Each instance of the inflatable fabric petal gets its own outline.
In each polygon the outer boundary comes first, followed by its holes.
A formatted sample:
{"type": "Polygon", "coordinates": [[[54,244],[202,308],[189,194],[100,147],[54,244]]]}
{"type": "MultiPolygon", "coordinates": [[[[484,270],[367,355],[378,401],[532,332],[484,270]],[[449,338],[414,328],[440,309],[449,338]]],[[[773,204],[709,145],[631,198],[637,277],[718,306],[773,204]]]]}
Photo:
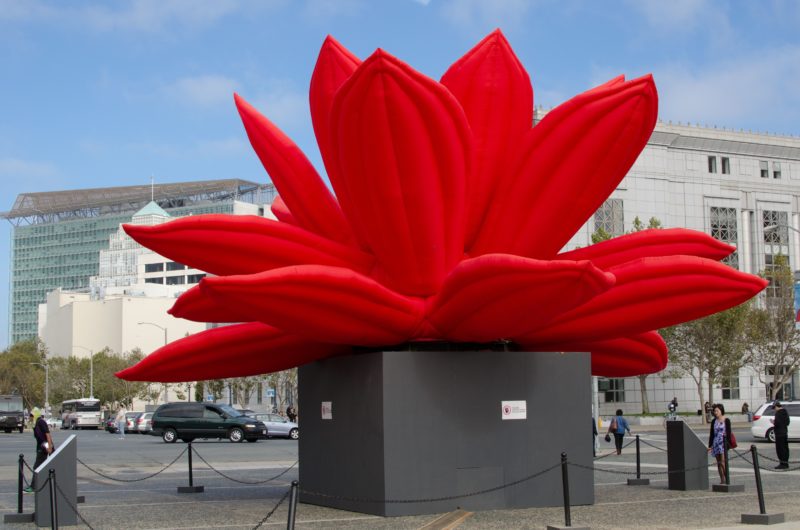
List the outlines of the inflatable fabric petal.
{"type": "Polygon", "coordinates": [[[557,259],[572,260],[590,260],[599,268],[606,269],[638,258],[677,255],[695,256],[720,261],[736,249],[702,232],[680,228],[650,229],[628,234],[571,251],[558,254],[557,259]]]}
{"type": "Polygon", "coordinates": [[[179,318],[198,322],[215,323],[236,323],[253,321],[251,311],[243,310],[241,306],[229,306],[223,303],[224,301],[217,298],[207,290],[201,290],[199,285],[196,285],[180,295],[168,313],[179,318]]]}
{"type": "Polygon", "coordinates": [[[163,224],[148,226],[123,224],[126,233],[139,243],[170,259],[216,275],[251,274],[275,268],[298,264],[317,264],[349,267],[361,271],[369,271],[374,258],[351,247],[340,244],[294,226],[261,217],[219,214],[206,214],[179,218],[163,224]]]}
{"type": "Polygon", "coordinates": [[[539,343],[543,344],[594,341],[638,334],[654,328],[658,329],[709,315],[738,305],[761,291],[769,283],[756,276],[744,273],[712,260],[688,256],[642,258],[608,269],[617,277],[615,286],[579,307],[556,318],[544,328],[514,339],[523,344],[539,343]]]}
{"type": "MultiPolygon", "coordinates": [[[[212,277],[203,279],[199,285],[200,291],[227,307],[236,307],[236,312],[249,314],[248,321],[261,321],[291,333],[310,338],[323,337],[325,342],[369,346],[401,343],[414,336],[421,324],[425,306],[422,300],[408,298],[392,291],[371,279],[348,269],[310,265],[274,269],[265,273],[243,276],[212,277]]],[[[172,315],[183,318],[192,311],[187,304],[184,311],[173,306],[172,315]]]]}
{"type": "Polygon", "coordinates": [[[493,201],[494,184],[498,176],[508,172],[509,153],[516,153],[523,134],[531,128],[533,117],[533,92],[529,76],[500,30],[495,30],[451,66],[441,79],[441,83],[448,88],[459,101],[465,111],[475,139],[476,167],[473,180],[467,183],[467,226],[466,243],[468,247],[483,219],[486,210],[493,201]]]}
{"type": "MultiPolygon", "coordinates": [[[[358,58],[332,37],[328,36],[321,47],[315,68],[311,78],[309,102],[313,126],[321,156],[327,172],[328,177],[336,193],[338,199],[345,211],[352,211],[352,200],[345,181],[340,175],[336,166],[333,162],[332,154],[334,141],[330,118],[335,94],[361,63],[358,58]]],[[[364,241],[359,242],[364,245],[364,241]]]]}
{"type": "Polygon", "coordinates": [[[270,207],[271,211],[279,221],[297,226],[298,224],[285,202],[277,194],[270,207]]]}
{"type": "Polygon", "coordinates": [[[130,381],[181,382],[264,374],[287,369],[331,356],[349,352],[350,348],[316,342],[291,335],[261,323],[249,323],[210,329],[175,341],[157,350],[135,365],[117,373],[117,377],[130,381]]]}
{"type": "Polygon", "coordinates": [[[571,309],[614,285],[614,276],[599,269],[587,261],[540,261],[508,255],[493,254],[463,261],[446,280],[441,292],[432,302],[429,319],[433,327],[446,339],[458,341],[485,342],[519,335],[539,326],[565,311],[571,309]]]}
{"type": "Polygon", "coordinates": [[[579,95],[549,112],[528,134],[522,149],[521,160],[514,171],[508,173],[498,185],[498,199],[493,202],[473,248],[468,250],[471,255],[495,252],[509,253],[542,259],[551,259],[613,191],[629,170],[648,140],[656,123],[658,98],[652,77],[648,76],[627,82],[612,82],[579,95]]]}
{"type": "Polygon", "coordinates": [[[591,352],[591,365],[592,375],[607,377],[627,377],[658,372],[666,367],[668,356],[667,348],[665,342],[657,332],[652,331],[638,335],[594,342],[576,343],[561,343],[544,347],[540,345],[520,345],[526,351],[586,351],[591,352]]]}
{"type": "Polygon", "coordinates": [[[337,241],[346,242],[352,240],[352,233],[337,202],[306,157],[293,141],[241,97],[235,94],[235,102],[252,146],[282,197],[300,226],[310,231],[337,241]]]}
{"type": "Polygon", "coordinates": [[[348,218],[377,257],[376,277],[392,289],[407,295],[426,296],[435,293],[446,275],[463,256],[464,183],[471,166],[471,135],[463,110],[447,89],[379,49],[358,68],[336,95],[331,115],[337,169],[344,178],[353,202],[350,210],[344,205],[348,218]]]}

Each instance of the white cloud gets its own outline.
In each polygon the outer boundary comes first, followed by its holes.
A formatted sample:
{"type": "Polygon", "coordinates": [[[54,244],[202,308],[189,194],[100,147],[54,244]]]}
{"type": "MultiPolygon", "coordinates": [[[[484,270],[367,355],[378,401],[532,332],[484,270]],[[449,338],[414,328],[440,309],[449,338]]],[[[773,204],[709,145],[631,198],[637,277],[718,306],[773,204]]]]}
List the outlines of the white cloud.
{"type": "Polygon", "coordinates": [[[165,93],[185,104],[208,107],[227,104],[232,101],[233,94],[239,85],[234,79],[217,75],[203,75],[191,77],[184,77],[164,87],[165,93]]]}
{"type": "Polygon", "coordinates": [[[800,118],[800,93],[795,88],[800,82],[800,47],[795,46],[776,49],[762,50],[750,55],[737,57],[690,70],[685,67],[669,65],[654,70],[655,79],[659,90],[661,119],[698,122],[731,127],[749,127],[753,124],[770,124],[774,127],[783,127],[788,130],[771,132],[797,132],[797,122],[800,118]]]}
{"type": "Polygon", "coordinates": [[[295,90],[288,82],[273,80],[265,90],[256,93],[252,99],[247,100],[267,117],[287,133],[291,130],[296,130],[310,125],[310,114],[307,93],[295,90]]]}
{"type": "Polygon", "coordinates": [[[509,27],[518,25],[528,11],[532,8],[534,3],[529,0],[449,0],[442,5],[442,13],[447,20],[458,26],[471,26],[475,24],[487,24],[499,27],[509,27]]]}
{"type": "MultiPolygon", "coordinates": [[[[716,9],[710,0],[671,0],[667,2],[660,0],[628,0],[628,5],[642,14],[649,25],[655,28],[660,28],[672,30],[690,30],[702,23],[706,23],[708,19],[703,16],[716,9]]],[[[715,25],[719,21],[715,20],[715,25]]]]}
{"type": "Polygon", "coordinates": [[[52,177],[59,175],[58,169],[50,163],[33,161],[28,161],[16,158],[7,157],[5,158],[0,158],[0,178],[9,179],[36,179],[52,177]]]}

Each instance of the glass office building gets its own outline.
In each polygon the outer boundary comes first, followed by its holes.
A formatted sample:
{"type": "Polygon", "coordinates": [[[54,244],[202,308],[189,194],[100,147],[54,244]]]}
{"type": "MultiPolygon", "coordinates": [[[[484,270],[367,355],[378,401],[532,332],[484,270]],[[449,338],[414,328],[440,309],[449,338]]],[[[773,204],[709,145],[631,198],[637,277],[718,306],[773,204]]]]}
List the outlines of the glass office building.
{"type": "Polygon", "coordinates": [[[263,205],[271,203],[275,195],[274,186],[235,179],[144,186],[136,186],[22,194],[18,196],[12,209],[0,215],[12,223],[9,324],[10,343],[36,337],[38,326],[38,306],[45,301],[47,293],[59,287],[70,290],[88,289],[90,278],[98,274],[100,251],[108,248],[110,235],[152,200],[173,217],[211,213],[249,213],[263,216],[263,205]]]}

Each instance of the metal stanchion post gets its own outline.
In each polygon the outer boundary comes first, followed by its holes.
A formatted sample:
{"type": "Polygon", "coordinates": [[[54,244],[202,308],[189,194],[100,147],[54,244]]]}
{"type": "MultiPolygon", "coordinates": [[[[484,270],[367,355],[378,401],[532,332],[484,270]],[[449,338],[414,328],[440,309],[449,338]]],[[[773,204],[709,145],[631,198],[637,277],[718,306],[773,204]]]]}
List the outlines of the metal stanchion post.
{"type": "Polygon", "coordinates": [[[179,486],[177,489],[178,493],[198,493],[204,491],[204,486],[194,486],[193,481],[193,473],[192,454],[193,450],[191,440],[188,443],[188,462],[189,482],[189,486],[179,486]]]}
{"type": "Polygon", "coordinates": [[[58,530],[58,525],[57,500],[56,495],[56,475],[54,469],[49,469],[49,483],[51,526],[51,530],[58,530]]]}
{"type": "Polygon", "coordinates": [[[292,481],[291,486],[289,502],[289,507],[287,525],[287,530],[294,530],[295,526],[296,510],[297,506],[298,492],[298,481],[294,480],[296,481],[292,481]]]}
{"type": "Polygon", "coordinates": [[[3,518],[4,523],[17,522],[34,522],[34,513],[26,514],[23,513],[23,496],[24,474],[24,467],[25,465],[24,454],[19,454],[18,467],[17,505],[17,512],[5,514],[3,518]]]}
{"type": "Polygon", "coordinates": [[[636,478],[627,480],[627,485],[649,485],[650,482],[649,479],[641,479],[641,462],[640,443],[640,439],[639,435],[636,435],[636,478]]]}
{"type": "Polygon", "coordinates": [[[568,462],[566,453],[562,451],[561,456],[562,482],[563,488],[564,507],[565,517],[565,526],[558,526],[548,525],[546,530],[563,530],[567,528],[574,530],[589,530],[585,527],[581,527],[580,529],[572,527],[571,521],[569,489],[568,470],[568,462]]]}
{"type": "Polygon", "coordinates": [[[760,514],[741,514],[741,522],[744,524],[775,524],[785,522],[785,516],[783,513],[767,514],[764,499],[757,449],[755,445],[751,445],[751,454],[754,471],[760,514]]]}

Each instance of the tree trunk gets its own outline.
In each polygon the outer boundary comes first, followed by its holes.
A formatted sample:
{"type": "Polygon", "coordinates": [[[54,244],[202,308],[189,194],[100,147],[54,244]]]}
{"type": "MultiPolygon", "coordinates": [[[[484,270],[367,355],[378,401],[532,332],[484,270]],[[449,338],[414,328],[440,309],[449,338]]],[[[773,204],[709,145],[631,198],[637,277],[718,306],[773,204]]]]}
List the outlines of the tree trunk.
{"type": "Polygon", "coordinates": [[[647,375],[639,375],[638,377],[640,385],[641,398],[642,406],[642,414],[647,414],[650,412],[648,399],[647,394],[647,384],[646,386],[647,375]]]}
{"type": "Polygon", "coordinates": [[[709,375],[708,382],[708,399],[709,403],[713,406],[714,402],[713,397],[713,382],[710,376],[709,375]]]}
{"type": "Polygon", "coordinates": [[[699,399],[700,407],[703,411],[702,416],[704,425],[707,423],[704,407],[705,400],[704,398],[703,385],[702,374],[701,372],[699,379],[695,380],[697,388],[699,399]]]}

